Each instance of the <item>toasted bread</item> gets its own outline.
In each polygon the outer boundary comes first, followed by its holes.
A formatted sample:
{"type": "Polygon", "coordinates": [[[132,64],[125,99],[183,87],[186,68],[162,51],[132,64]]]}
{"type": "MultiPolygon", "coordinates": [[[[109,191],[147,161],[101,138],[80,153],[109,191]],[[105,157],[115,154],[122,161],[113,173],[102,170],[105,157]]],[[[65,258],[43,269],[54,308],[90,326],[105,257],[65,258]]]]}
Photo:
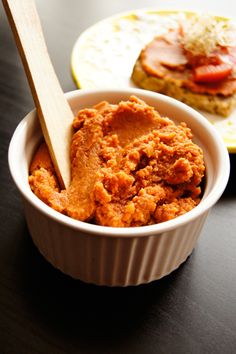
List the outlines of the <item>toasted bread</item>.
{"type": "Polygon", "coordinates": [[[161,93],[172,97],[187,104],[188,105],[194,108],[208,112],[226,117],[231,113],[236,106],[236,93],[226,97],[226,96],[197,93],[193,92],[186,88],[181,87],[181,82],[175,79],[165,78],[160,78],[146,73],[143,68],[141,64],[140,58],[138,58],[134,66],[131,78],[136,85],[144,89],[153,91],[161,93]]]}

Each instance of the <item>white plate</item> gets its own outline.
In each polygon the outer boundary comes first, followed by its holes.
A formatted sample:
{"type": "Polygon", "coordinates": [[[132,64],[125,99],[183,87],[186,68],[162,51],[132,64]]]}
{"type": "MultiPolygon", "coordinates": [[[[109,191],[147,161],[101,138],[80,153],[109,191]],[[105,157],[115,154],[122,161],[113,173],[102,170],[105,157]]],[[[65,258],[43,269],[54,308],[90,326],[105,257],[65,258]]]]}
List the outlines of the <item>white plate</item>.
{"type": "MultiPolygon", "coordinates": [[[[117,88],[122,87],[135,87],[130,78],[134,64],[141,50],[145,44],[152,40],[154,36],[164,33],[171,27],[178,27],[178,17],[191,14],[189,12],[177,11],[164,11],[141,9],[113,16],[97,23],[81,34],[74,46],[72,53],[71,64],[73,76],[78,87],[81,88],[102,88],[113,87],[117,88]]],[[[229,152],[236,153],[236,110],[227,118],[202,112],[207,119],[211,121],[220,133],[224,140],[229,152]]]]}

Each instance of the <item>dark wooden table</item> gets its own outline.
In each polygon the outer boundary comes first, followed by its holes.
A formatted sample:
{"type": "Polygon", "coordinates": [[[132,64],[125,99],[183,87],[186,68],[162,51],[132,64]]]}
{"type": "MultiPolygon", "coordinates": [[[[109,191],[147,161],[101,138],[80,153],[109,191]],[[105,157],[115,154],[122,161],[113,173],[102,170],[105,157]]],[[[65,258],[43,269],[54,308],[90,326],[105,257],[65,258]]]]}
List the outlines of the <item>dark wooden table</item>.
{"type": "MultiPolygon", "coordinates": [[[[127,288],[110,288],[88,285],[65,276],[48,264],[35,247],[28,232],[19,195],[10,177],[7,159],[9,141],[17,124],[34,106],[25,76],[2,6],[0,6],[0,159],[1,163],[0,176],[0,347],[0,354],[43,353],[148,353],[236,353],[236,155],[231,156],[231,175],[226,191],[211,213],[192,256],[175,272],[159,281],[146,285],[127,288]]],[[[37,4],[52,60],[64,91],[76,89],[70,74],[70,53],[77,36],[87,27],[98,20],[114,13],[132,8],[134,2],[125,0],[113,3],[106,0],[72,0],[38,0],[37,4]]],[[[154,6],[156,1],[135,1],[136,7],[154,6]]]]}

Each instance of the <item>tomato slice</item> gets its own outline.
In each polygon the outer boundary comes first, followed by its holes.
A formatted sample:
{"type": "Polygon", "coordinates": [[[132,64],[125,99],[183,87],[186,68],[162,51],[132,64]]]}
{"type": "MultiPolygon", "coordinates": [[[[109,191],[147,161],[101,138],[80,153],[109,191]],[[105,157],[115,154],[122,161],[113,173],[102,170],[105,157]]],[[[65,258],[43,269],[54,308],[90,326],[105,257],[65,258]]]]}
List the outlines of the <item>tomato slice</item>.
{"type": "Polygon", "coordinates": [[[194,80],[197,82],[209,83],[223,80],[228,77],[231,73],[233,68],[233,66],[227,63],[221,63],[223,64],[213,65],[205,65],[199,66],[194,69],[194,80]]]}

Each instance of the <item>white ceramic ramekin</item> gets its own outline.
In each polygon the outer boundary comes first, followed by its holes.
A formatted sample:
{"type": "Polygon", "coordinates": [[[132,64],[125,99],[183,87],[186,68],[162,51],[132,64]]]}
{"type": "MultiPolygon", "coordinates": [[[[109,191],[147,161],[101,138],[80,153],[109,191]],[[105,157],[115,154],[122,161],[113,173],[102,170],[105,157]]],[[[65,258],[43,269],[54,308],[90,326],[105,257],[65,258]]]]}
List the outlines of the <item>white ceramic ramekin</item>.
{"type": "Polygon", "coordinates": [[[196,243],[209,210],[217,201],[223,192],[227,183],[229,175],[229,160],[228,153],[221,138],[211,124],[199,113],[187,106],[171,98],[155,93],[137,89],[107,90],[79,90],[71,92],[66,95],[75,114],[79,109],[90,106],[103,100],[113,103],[128,99],[130,95],[134,94],[156,108],[162,115],[167,116],[177,122],[185,121],[192,130],[195,137],[195,142],[201,146],[204,152],[206,168],[206,180],[203,198],[198,206],[189,212],[172,220],[159,224],[148,226],[128,228],[116,228],[100,226],[78,221],[61,214],[50,208],[35,196],[30,189],[28,182],[28,175],[29,165],[36,148],[42,138],[41,130],[39,126],[35,111],[30,112],[19,124],[12,138],[9,149],[9,165],[13,179],[23,198],[26,218],[29,230],[35,244],[39,250],[50,263],[65,273],[86,282],[102,285],[115,286],[135,285],[152,281],[161,278],[176,269],[191,253],[196,243]]]}

